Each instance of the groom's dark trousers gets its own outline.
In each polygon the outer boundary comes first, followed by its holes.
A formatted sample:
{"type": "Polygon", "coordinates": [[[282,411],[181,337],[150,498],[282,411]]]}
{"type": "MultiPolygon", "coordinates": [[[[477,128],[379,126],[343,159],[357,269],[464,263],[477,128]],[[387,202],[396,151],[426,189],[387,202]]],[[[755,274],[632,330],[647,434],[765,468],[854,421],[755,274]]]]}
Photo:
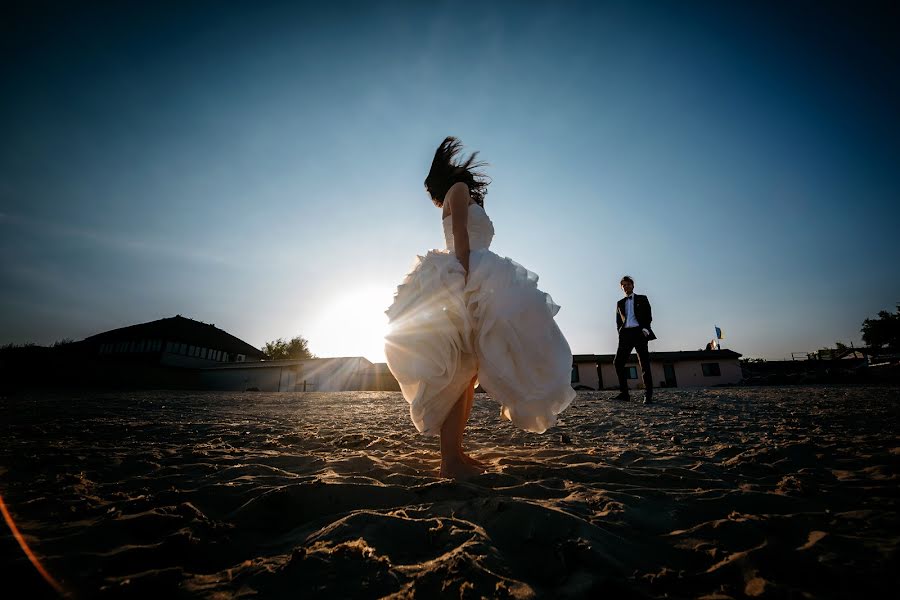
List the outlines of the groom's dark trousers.
{"type": "Polygon", "coordinates": [[[614,363],[619,382],[620,391],[624,394],[628,395],[628,380],[625,365],[629,358],[632,351],[636,351],[647,396],[652,396],[653,386],[648,347],[648,339],[643,333],[640,326],[631,328],[622,328],[619,332],[619,340],[614,363]]]}

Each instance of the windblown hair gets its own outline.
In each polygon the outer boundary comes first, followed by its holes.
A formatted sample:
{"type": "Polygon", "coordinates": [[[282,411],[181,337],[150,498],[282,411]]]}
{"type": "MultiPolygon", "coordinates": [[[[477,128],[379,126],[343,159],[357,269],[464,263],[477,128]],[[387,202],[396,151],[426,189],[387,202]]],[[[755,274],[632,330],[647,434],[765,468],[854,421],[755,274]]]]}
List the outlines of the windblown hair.
{"type": "Polygon", "coordinates": [[[627,281],[634,285],[634,282],[633,278],[629,275],[624,275],[620,281],[620,285],[624,284],[627,281]]]}
{"type": "Polygon", "coordinates": [[[477,204],[483,206],[484,200],[490,180],[485,174],[478,170],[488,164],[475,159],[479,152],[474,152],[463,162],[458,162],[454,160],[460,153],[462,149],[462,144],[456,137],[446,137],[437,149],[435,153],[431,168],[424,182],[426,189],[436,205],[441,206],[448,191],[456,182],[463,182],[468,186],[470,195],[477,204]]]}

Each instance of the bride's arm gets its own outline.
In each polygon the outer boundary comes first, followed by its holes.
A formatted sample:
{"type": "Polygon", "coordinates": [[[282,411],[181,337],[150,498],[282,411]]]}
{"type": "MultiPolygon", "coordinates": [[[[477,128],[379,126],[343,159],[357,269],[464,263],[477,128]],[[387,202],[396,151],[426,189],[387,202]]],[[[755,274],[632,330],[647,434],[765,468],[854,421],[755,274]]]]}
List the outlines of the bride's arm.
{"type": "Polygon", "coordinates": [[[465,183],[457,182],[447,191],[446,200],[449,204],[455,252],[458,259],[468,274],[470,248],[467,228],[468,212],[468,207],[471,202],[469,191],[465,183]]]}

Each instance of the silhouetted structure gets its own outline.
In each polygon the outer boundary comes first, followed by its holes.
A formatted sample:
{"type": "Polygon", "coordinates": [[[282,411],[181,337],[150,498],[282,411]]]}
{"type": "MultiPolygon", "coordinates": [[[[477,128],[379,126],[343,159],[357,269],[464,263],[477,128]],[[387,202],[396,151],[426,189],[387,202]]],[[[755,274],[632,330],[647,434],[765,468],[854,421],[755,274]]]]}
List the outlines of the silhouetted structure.
{"type": "Polygon", "coordinates": [[[156,363],[167,366],[198,368],[212,366],[218,363],[230,363],[262,360],[264,356],[262,351],[213,325],[176,315],[177,316],[125,327],[90,336],[82,342],[84,350],[107,360],[156,363]]]}
{"type": "Polygon", "coordinates": [[[200,373],[200,384],[204,389],[221,390],[250,390],[267,392],[306,392],[399,390],[399,386],[384,363],[374,364],[362,357],[335,357],[325,358],[236,363],[224,364],[202,369],[200,373]]]}
{"type": "Polygon", "coordinates": [[[399,386],[384,363],[374,364],[362,357],[346,357],[293,360],[265,360],[263,351],[212,325],[177,315],[173,317],[116,329],[90,336],[84,340],[55,347],[30,346],[0,350],[0,384],[5,389],[16,389],[94,387],[98,388],[215,390],[230,391],[332,391],[399,390],[399,386]]]}
{"type": "Polygon", "coordinates": [[[860,349],[851,349],[846,353],[841,353],[842,358],[834,358],[834,354],[821,351],[808,354],[808,360],[781,360],[748,362],[743,367],[745,385],[773,385],[827,383],[860,383],[868,381],[871,375],[876,375],[869,366],[869,359],[858,355],[862,353],[860,349]]]}

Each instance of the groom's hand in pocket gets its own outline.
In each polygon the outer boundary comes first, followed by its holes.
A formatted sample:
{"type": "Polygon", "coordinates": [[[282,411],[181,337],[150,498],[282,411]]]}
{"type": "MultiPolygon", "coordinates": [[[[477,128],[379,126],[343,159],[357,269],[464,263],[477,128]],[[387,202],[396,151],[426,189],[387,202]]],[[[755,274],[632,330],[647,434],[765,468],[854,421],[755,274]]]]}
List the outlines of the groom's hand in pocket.
{"type": "Polygon", "coordinates": [[[650,333],[648,329],[644,328],[643,327],[642,331],[645,337],[649,337],[650,333]]]}

